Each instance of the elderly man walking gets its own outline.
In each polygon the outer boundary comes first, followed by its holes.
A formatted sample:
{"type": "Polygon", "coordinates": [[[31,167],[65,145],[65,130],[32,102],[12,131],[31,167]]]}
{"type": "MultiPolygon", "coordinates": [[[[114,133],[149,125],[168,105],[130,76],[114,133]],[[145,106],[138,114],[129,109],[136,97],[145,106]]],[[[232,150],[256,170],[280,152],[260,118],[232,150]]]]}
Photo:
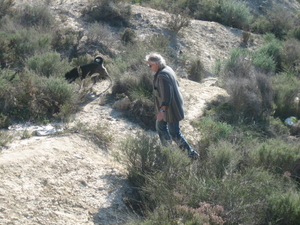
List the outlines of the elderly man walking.
{"type": "Polygon", "coordinates": [[[148,67],[155,73],[153,81],[153,89],[154,99],[156,118],[156,129],[159,135],[159,137],[163,145],[166,145],[174,140],[180,149],[187,150],[188,152],[188,156],[192,158],[197,158],[199,155],[189,144],[180,131],[179,121],[184,119],[183,99],[178,87],[178,82],[176,78],[176,75],[172,68],[167,65],[164,58],[160,54],[156,53],[151,53],[145,57],[148,63],[148,67]]]}

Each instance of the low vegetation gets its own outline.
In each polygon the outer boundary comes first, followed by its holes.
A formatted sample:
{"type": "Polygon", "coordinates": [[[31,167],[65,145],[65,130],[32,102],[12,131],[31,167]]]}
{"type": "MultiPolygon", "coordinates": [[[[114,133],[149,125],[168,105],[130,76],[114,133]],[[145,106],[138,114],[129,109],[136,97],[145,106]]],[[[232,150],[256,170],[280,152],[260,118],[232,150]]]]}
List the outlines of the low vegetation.
{"type": "MultiPolygon", "coordinates": [[[[155,1],[137,0],[124,4],[120,1],[92,1],[82,13],[90,24],[86,50],[91,43],[108,59],[106,67],[115,78],[110,100],[126,96],[132,101],[127,116],[147,129],[153,129],[154,120],[152,96],[152,82],[144,60],[145,52],[156,50],[164,53],[169,62],[184,66],[189,59],[188,78],[200,83],[204,77],[203,65],[200,59],[189,56],[178,58],[169,46],[171,36],[156,35],[145,41],[140,41],[130,23],[131,12],[129,3],[137,3],[159,9],[177,13],[168,20],[168,29],[176,36],[182,28],[189,25],[189,18],[214,21],[246,31],[263,34],[264,44],[255,51],[249,51],[245,48],[232,49],[227,60],[217,61],[215,75],[219,77],[218,85],[228,91],[229,97],[224,97],[209,103],[201,119],[193,122],[193,126],[201,132],[202,136],[195,147],[201,156],[200,160],[192,161],[181,151],[173,146],[166,148],[161,147],[156,136],[151,136],[141,133],[136,137],[127,136],[121,146],[123,156],[116,155],[116,159],[127,167],[128,177],[134,189],[134,196],[128,196],[127,202],[129,206],[141,215],[141,220],[129,224],[297,224],[300,219],[299,173],[292,167],[300,156],[298,141],[288,139],[289,129],[283,123],[284,119],[290,116],[300,118],[299,99],[300,47],[299,16],[285,12],[276,5],[265,7],[259,16],[252,14],[248,6],[241,1],[234,0],[172,1],[155,1]],[[119,36],[113,36],[110,32],[111,27],[121,30],[119,36]],[[106,38],[98,38],[102,35],[106,38]]],[[[67,121],[71,115],[78,110],[78,105],[91,90],[87,88],[78,93],[78,83],[70,84],[64,79],[64,73],[74,67],[91,62],[89,56],[76,48],[82,33],[58,27],[46,4],[27,6],[16,9],[12,0],[0,0],[0,128],[6,128],[13,122],[33,121],[39,124],[53,120],[67,121]]],[[[77,124],[77,130],[102,146],[106,146],[112,141],[112,137],[104,126],[99,124],[95,130],[88,130],[84,124],[77,124]]],[[[4,146],[13,138],[0,131],[0,147],[4,146]]],[[[248,40],[245,32],[244,43],[248,40]]]]}

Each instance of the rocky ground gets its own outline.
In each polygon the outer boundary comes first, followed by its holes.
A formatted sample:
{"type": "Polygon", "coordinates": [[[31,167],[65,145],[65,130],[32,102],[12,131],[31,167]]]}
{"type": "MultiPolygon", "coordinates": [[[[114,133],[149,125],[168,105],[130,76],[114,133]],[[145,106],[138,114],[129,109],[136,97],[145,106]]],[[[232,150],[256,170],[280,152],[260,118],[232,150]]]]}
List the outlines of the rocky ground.
{"type": "MultiPolygon", "coordinates": [[[[85,137],[77,133],[68,133],[58,134],[56,127],[52,127],[51,132],[44,127],[40,127],[39,135],[24,139],[20,138],[25,130],[30,131],[38,129],[37,127],[30,125],[15,125],[9,130],[15,134],[15,139],[0,151],[0,224],[13,224],[17,225],[32,224],[56,225],[109,224],[123,224],[135,215],[125,206],[123,199],[130,187],[126,179],[126,170],[113,159],[112,153],[118,150],[119,142],[128,134],[134,134],[143,129],[126,119],[121,112],[116,109],[110,104],[103,104],[101,97],[84,105],[81,110],[75,115],[70,123],[60,124],[60,131],[74,127],[80,122],[91,128],[98,123],[104,124],[113,136],[112,145],[101,148],[85,137]]],[[[189,123],[200,116],[205,105],[219,95],[226,95],[225,91],[215,85],[217,78],[211,74],[216,59],[224,59],[232,47],[239,47],[242,43],[242,31],[223,26],[213,22],[197,21],[192,20],[190,26],[181,31],[176,39],[176,47],[178,51],[190,53],[201,58],[205,65],[209,75],[201,84],[183,78],[179,79],[180,86],[185,102],[186,119],[182,123],[182,132],[193,145],[201,135],[189,123]]],[[[165,32],[165,19],[169,16],[166,13],[139,6],[132,6],[133,16],[132,21],[140,38],[144,38],[151,34],[165,32]]],[[[86,6],[88,0],[75,1],[69,0],[49,1],[53,13],[63,13],[67,16],[64,25],[72,27],[77,30],[86,28],[86,23],[80,19],[81,9],[86,6]]],[[[253,50],[260,44],[260,36],[253,35],[248,47],[253,50]]],[[[107,82],[98,83],[95,88],[99,93],[109,85],[107,82]]],[[[18,4],[30,1],[19,0],[18,4]]]]}

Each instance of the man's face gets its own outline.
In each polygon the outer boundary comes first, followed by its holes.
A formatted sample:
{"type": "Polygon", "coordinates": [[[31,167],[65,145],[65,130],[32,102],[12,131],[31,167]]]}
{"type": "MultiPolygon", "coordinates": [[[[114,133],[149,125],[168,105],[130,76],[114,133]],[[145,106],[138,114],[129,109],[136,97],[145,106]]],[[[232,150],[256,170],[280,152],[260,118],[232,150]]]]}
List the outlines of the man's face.
{"type": "Polygon", "coordinates": [[[155,62],[148,61],[148,66],[152,71],[156,73],[157,72],[159,68],[159,64],[157,63],[153,63],[155,62]]]}

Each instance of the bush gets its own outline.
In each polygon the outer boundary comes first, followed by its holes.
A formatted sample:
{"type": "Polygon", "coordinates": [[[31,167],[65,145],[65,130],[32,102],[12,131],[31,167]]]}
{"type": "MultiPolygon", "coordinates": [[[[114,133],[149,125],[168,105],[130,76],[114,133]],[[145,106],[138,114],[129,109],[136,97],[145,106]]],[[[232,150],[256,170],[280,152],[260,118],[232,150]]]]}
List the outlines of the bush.
{"type": "Polygon", "coordinates": [[[69,48],[74,46],[75,43],[76,45],[77,38],[79,34],[79,33],[74,31],[70,29],[54,29],[52,32],[52,40],[51,44],[56,51],[61,51],[68,50],[69,48]]]}
{"type": "Polygon", "coordinates": [[[221,1],[221,23],[225,25],[230,26],[237,28],[242,29],[249,27],[253,19],[253,18],[248,7],[242,2],[234,0],[227,0],[225,1],[221,1]]]}
{"type": "Polygon", "coordinates": [[[219,1],[211,0],[204,0],[202,1],[189,1],[188,6],[189,9],[194,18],[200,20],[212,21],[219,22],[221,21],[221,14],[220,16],[221,10],[221,5],[219,1]]]}
{"type": "Polygon", "coordinates": [[[194,59],[196,60],[192,60],[187,72],[188,72],[188,78],[193,81],[200,82],[203,80],[204,76],[204,66],[202,62],[198,59],[194,59]]]}
{"type": "Polygon", "coordinates": [[[136,40],[137,36],[134,30],[130,28],[126,28],[122,34],[121,37],[122,42],[126,45],[127,44],[134,44],[136,40]]]}
{"type": "Polygon", "coordinates": [[[178,33],[182,28],[187,27],[190,25],[190,20],[186,17],[188,16],[183,15],[178,13],[179,14],[172,14],[167,20],[167,26],[169,30],[175,33],[178,33]]]}
{"type": "Polygon", "coordinates": [[[217,139],[217,141],[213,142],[209,148],[208,149],[208,157],[210,162],[207,166],[212,166],[212,168],[206,168],[211,171],[211,175],[219,179],[222,179],[225,175],[232,174],[237,170],[241,159],[242,159],[242,155],[236,150],[234,145],[225,140],[224,141],[225,137],[221,138],[223,139],[217,139]]]}
{"type": "Polygon", "coordinates": [[[0,19],[6,15],[10,10],[13,5],[14,7],[15,2],[14,4],[14,0],[0,0],[0,19]]]}
{"type": "Polygon", "coordinates": [[[155,34],[150,37],[149,38],[149,47],[150,45],[152,49],[155,49],[160,52],[166,52],[168,51],[168,47],[170,43],[170,37],[169,37],[165,35],[159,34],[155,34]]]}
{"type": "Polygon", "coordinates": [[[86,9],[83,10],[83,15],[88,15],[92,18],[91,19],[98,22],[103,21],[108,23],[113,26],[125,26],[125,27],[130,25],[129,21],[131,17],[131,9],[130,5],[127,5],[120,2],[115,2],[107,0],[103,1],[98,1],[94,0],[89,2],[89,4],[86,9]]]}
{"type": "Polygon", "coordinates": [[[36,53],[41,52],[48,51],[51,47],[51,36],[47,34],[41,34],[36,30],[31,28],[29,29],[23,29],[15,31],[10,33],[0,32],[0,43],[4,44],[1,48],[7,52],[1,54],[0,52],[0,57],[1,63],[6,63],[10,65],[10,67],[22,68],[24,64],[25,58],[32,56],[36,53]]]}
{"type": "Polygon", "coordinates": [[[300,88],[299,90],[300,84],[300,82],[298,78],[292,73],[282,73],[272,78],[272,79],[274,91],[275,91],[274,102],[276,106],[274,116],[277,117],[281,118],[283,120],[291,116],[296,116],[294,117],[300,118],[300,115],[299,104],[297,100],[297,96],[299,99],[300,88]]]}
{"type": "MultiPolygon", "coordinates": [[[[1,131],[0,132],[0,154],[1,152],[1,148],[5,146],[13,139],[13,136],[8,134],[7,132],[1,131]]],[[[1,125],[0,127],[2,127],[1,125]]]]}
{"type": "Polygon", "coordinates": [[[96,44],[100,45],[102,52],[110,55],[114,55],[110,52],[109,48],[114,48],[116,44],[118,41],[119,37],[118,37],[112,33],[111,29],[108,25],[103,22],[102,23],[98,22],[94,22],[96,23],[91,23],[88,27],[88,32],[87,36],[88,40],[86,40],[90,43],[96,44]]]}
{"type": "Polygon", "coordinates": [[[42,77],[38,77],[33,81],[37,89],[31,107],[32,114],[37,116],[35,118],[44,118],[42,117],[51,118],[54,116],[58,118],[62,114],[59,114],[61,108],[67,105],[69,111],[68,114],[65,108],[64,115],[64,119],[68,115],[70,115],[77,110],[78,95],[74,90],[74,86],[68,84],[63,78],[55,77],[48,77],[50,78],[42,77]]]}
{"type": "Polygon", "coordinates": [[[113,135],[111,134],[111,130],[109,127],[109,123],[102,123],[98,122],[95,127],[90,127],[88,123],[83,123],[79,121],[75,125],[70,131],[73,132],[80,133],[84,135],[96,144],[101,147],[103,147],[107,148],[111,143],[113,140],[113,135]]]}
{"type": "Polygon", "coordinates": [[[59,53],[55,52],[48,52],[44,54],[39,54],[34,56],[30,58],[26,61],[26,67],[30,70],[34,71],[34,73],[39,74],[37,75],[48,77],[52,76],[57,77],[63,77],[63,76],[70,68],[68,63],[66,60],[62,60],[59,53]]]}
{"type": "Polygon", "coordinates": [[[294,26],[294,19],[291,13],[286,13],[286,11],[282,9],[283,8],[279,6],[275,6],[267,10],[267,14],[266,16],[270,22],[271,24],[271,33],[273,33],[277,38],[282,39],[286,36],[290,29],[291,30],[294,26]]]}
{"type": "Polygon", "coordinates": [[[51,14],[50,10],[47,5],[39,4],[35,4],[33,5],[27,5],[17,13],[18,12],[15,12],[14,17],[18,20],[19,20],[22,25],[26,27],[32,27],[37,26],[37,27],[49,29],[55,25],[55,19],[53,15],[51,14]]]}
{"type": "Polygon", "coordinates": [[[291,171],[291,165],[298,157],[299,159],[298,145],[293,143],[288,143],[284,140],[276,139],[269,139],[263,143],[251,150],[250,155],[249,154],[253,166],[263,168],[273,174],[279,174],[283,175],[287,171],[291,171]]]}
{"type": "Polygon", "coordinates": [[[270,33],[272,30],[272,25],[271,23],[265,16],[261,15],[256,18],[255,18],[253,23],[252,23],[250,27],[253,32],[256,32],[262,34],[270,33]]]}
{"type": "MultiPolygon", "coordinates": [[[[68,109],[69,115],[76,110],[77,99],[77,95],[74,91],[73,86],[64,81],[63,78],[59,78],[49,77],[51,78],[40,77],[33,73],[26,71],[19,72],[5,71],[0,72],[0,93],[1,95],[0,100],[1,110],[0,112],[8,121],[13,120],[25,121],[32,120],[40,122],[46,119],[52,118],[55,116],[59,119],[58,113],[60,112],[60,108],[65,105],[69,105],[68,109]]],[[[67,115],[67,111],[65,108],[65,115],[67,115]]]]}
{"type": "Polygon", "coordinates": [[[282,67],[287,71],[292,70],[290,71],[295,71],[296,75],[298,73],[299,75],[300,71],[300,41],[299,41],[296,39],[287,39],[283,44],[283,45],[280,57],[282,61],[282,67]]]}
{"type": "Polygon", "coordinates": [[[275,223],[280,225],[289,224],[297,224],[300,218],[300,197],[299,192],[292,189],[290,189],[280,195],[277,194],[279,193],[274,193],[273,195],[268,198],[269,211],[268,212],[269,223],[275,223]]]}
{"type": "Polygon", "coordinates": [[[263,37],[267,40],[264,42],[266,42],[263,46],[256,50],[253,57],[254,61],[254,64],[259,68],[263,69],[263,71],[269,72],[271,68],[272,64],[271,63],[267,63],[266,59],[270,59],[274,60],[275,66],[276,64],[275,71],[277,72],[282,70],[282,64],[281,55],[282,43],[276,39],[268,40],[268,39],[273,38],[267,35],[263,37]],[[269,65],[269,66],[266,65],[270,64],[269,65]],[[262,62],[265,61],[264,63],[262,62]]]}
{"type": "Polygon", "coordinates": [[[263,73],[254,68],[251,61],[247,57],[248,53],[242,50],[235,49],[231,53],[229,58],[226,62],[222,73],[221,82],[224,82],[224,87],[230,96],[228,103],[231,107],[227,108],[231,111],[231,116],[225,121],[238,123],[239,122],[249,123],[256,122],[267,122],[272,111],[273,95],[273,91],[271,84],[270,76],[263,73]]]}
{"type": "Polygon", "coordinates": [[[288,34],[289,37],[292,38],[298,39],[300,42],[300,26],[298,26],[294,28],[289,31],[288,34]]]}

